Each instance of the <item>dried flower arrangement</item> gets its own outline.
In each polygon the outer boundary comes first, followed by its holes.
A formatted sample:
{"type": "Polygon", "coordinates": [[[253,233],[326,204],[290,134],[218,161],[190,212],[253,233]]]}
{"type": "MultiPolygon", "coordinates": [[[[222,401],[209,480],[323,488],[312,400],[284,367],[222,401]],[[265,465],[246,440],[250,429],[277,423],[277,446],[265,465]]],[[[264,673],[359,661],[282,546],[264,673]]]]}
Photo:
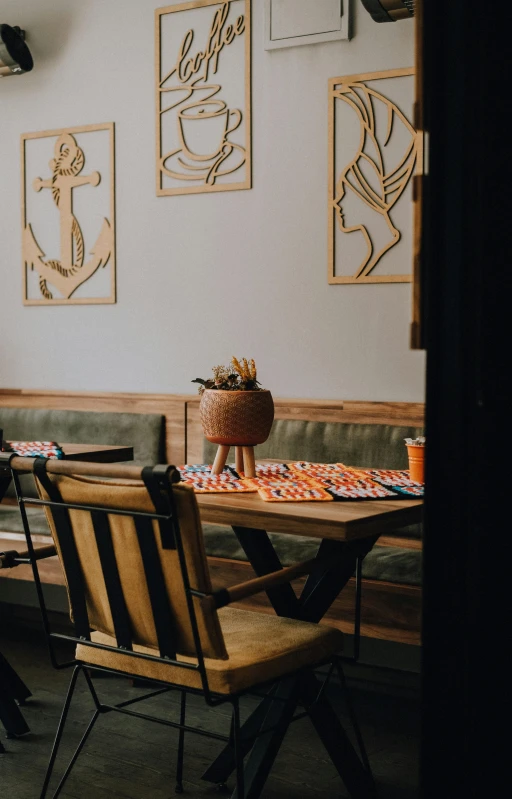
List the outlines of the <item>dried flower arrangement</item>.
{"type": "Polygon", "coordinates": [[[199,384],[199,393],[201,394],[207,389],[213,389],[225,391],[258,391],[263,390],[260,385],[257,379],[257,371],[254,359],[247,360],[245,357],[240,361],[233,356],[229,366],[217,366],[213,367],[213,378],[205,380],[197,378],[191,382],[199,384]]]}

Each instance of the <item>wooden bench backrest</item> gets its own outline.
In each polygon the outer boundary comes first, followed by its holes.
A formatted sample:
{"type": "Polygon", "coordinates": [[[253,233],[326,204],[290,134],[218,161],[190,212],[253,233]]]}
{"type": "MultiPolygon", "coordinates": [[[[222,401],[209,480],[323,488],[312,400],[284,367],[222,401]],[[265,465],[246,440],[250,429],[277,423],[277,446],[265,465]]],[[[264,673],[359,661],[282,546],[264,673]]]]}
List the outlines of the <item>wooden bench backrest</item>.
{"type": "MultiPolygon", "coordinates": [[[[132,413],[159,413],[166,417],[166,461],[178,465],[186,462],[199,463],[202,459],[203,439],[199,414],[199,396],[192,395],[90,392],[70,392],[21,389],[0,389],[0,407],[46,408],[76,410],[105,411],[132,413]]],[[[424,422],[424,403],[284,399],[274,398],[276,418],[329,422],[365,423],[422,426],[424,422]]]]}

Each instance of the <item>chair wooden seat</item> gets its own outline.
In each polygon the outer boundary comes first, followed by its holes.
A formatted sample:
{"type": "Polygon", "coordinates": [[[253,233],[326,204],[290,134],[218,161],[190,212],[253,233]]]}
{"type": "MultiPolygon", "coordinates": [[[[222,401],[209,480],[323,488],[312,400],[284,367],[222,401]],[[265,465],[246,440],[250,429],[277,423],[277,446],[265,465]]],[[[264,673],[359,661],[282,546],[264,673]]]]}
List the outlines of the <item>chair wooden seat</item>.
{"type": "MultiPolygon", "coordinates": [[[[343,634],[336,629],[276,616],[268,616],[254,612],[226,607],[218,611],[218,616],[228,656],[227,660],[204,658],[210,689],[218,694],[234,694],[248,689],[258,684],[279,678],[302,667],[313,665],[330,658],[342,650],[343,634]]],[[[201,675],[195,671],[187,671],[158,662],[133,658],[118,652],[109,652],[79,644],[76,650],[76,659],[87,665],[95,665],[181,686],[201,689],[201,675]]],[[[91,635],[92,641],[116,647],[115,639],[105,634],[96,632],[91,635]]],[[[157,656],[158,649],[134,645],[134,651],[157,656]]],[[[193,658],[182,657],[183,661],[194,662],[193,658]]]]}

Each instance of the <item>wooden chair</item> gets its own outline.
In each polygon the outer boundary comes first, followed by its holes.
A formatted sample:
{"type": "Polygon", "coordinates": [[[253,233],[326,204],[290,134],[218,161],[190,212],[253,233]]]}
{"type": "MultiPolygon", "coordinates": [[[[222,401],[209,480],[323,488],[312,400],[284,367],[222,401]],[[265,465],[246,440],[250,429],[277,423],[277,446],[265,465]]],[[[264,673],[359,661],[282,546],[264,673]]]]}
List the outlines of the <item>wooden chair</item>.
{"type": "MultiPolygon", "coordinates": [[[[230,603],[266,589],[274,588],[310,571],[315,561],[309,561],[227,589],[212,592],[196,499],[190,487],[179,483],[179,473],[171,466],[141,467],[78,463],[14,457],[11,464],[30,554],[34,553],[18,472],[33,470],[40,497],[36,502],[45,507],[55,546],[65,572],[74,636],[51,632],[37,573],[37,558],[32,562],[50,648],[56,638],[71,641],[77,646],[72,664],[60,664],[52,653],[54,665],[74,668],[40,797],[46,796],[78,677],[82,673],[95,703],[93,716],[53,795],[58,796],[99,716],[113,711],[157,722],[179,730],[176,791],[182,791],[184,734],[197,732],[226,742],[231,748],[236,778],[236,798],[244,799],[244,757],[250,748],[240,729],[240,697],[255,691],[269,699],[277,681],[296,675],[299,682],[319,665],[332,664],[322,690],[335,666],[341,669],[342,634],[336,629],[287,618],[230,608],[230,603]],[[200,694],[211,707],[229,702],[232,706],[231,732],[224,736],[186,725],[186,694],[200,694]],[[154,689],[145,696],[115,705],[100,701],[90,675],[96,671],[125,676],[152,683],[154,689]],[[179,722],[135,712],[126,706],[174,688],[182,692],[179,722]]],[[[356,732],[368,785],[366,796],[373,796],[373,781],[357,724],[356,732]]],[[[269,734],[262,726],[259,735],[269,734]]]]}

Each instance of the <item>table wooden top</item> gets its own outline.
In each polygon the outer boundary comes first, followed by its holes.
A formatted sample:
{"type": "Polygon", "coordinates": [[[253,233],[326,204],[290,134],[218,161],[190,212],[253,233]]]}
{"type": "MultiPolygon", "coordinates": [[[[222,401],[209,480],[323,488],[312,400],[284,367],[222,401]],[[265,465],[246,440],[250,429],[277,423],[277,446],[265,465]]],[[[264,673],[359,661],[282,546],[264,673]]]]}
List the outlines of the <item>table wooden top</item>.
{"type": "Polygon", "coordinates": [[[133,447],[127,446],[91,444],[81,444],[65,443],[60,445],[63,451],[65,460],[72,460],[102,463],[110,463],[133,460],[133,447]]]}
{"type": "Polygon", "coordinates": [[[421,521],[423,501],[396,499],[387,500],[272,502],[263,501],[257,493],[223,494],[196,494],[202,521],[208,523],[231,525],[267,530],[267,531],[341,540],[354,540],[389,532],[403,526],[421,521]]]}

